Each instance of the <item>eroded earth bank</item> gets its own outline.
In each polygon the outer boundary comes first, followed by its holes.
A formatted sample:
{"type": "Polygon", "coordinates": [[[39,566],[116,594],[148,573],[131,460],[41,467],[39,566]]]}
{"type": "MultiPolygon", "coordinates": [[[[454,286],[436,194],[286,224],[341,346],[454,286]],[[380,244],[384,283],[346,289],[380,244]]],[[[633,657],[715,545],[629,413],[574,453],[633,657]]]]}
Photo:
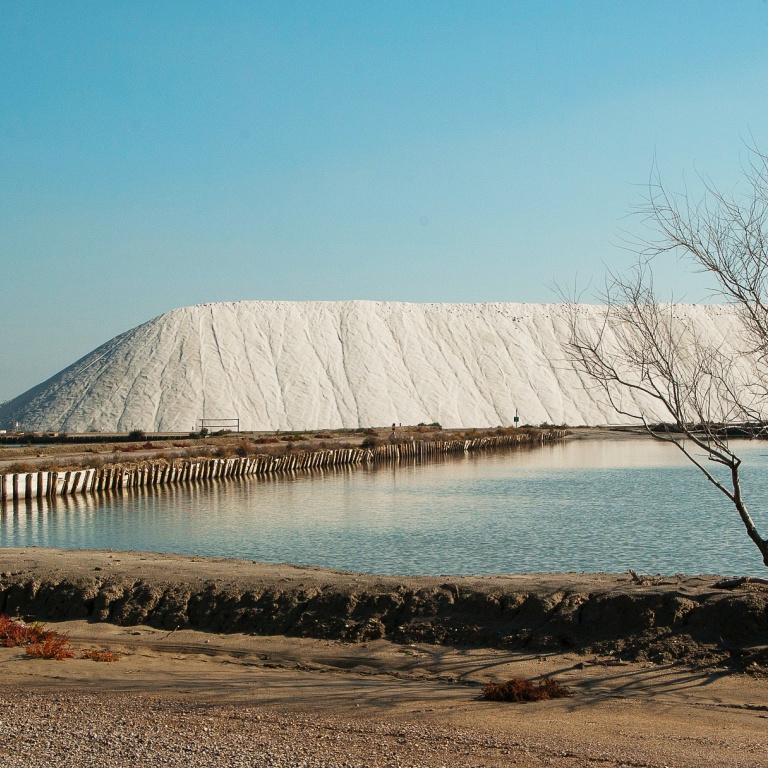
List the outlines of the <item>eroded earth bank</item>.
{"type": "Polygon", "coordinates": [[[221,633],[244,633],[361,642],[384,639],[400,644],[421,643],[541,652],[569,651],[610,654],[622,659],[724,666],[760,673],[768,663],[768,586],[753,582],[735,583],[716,577],[639,577],[635,575],[580,574],[495,576],[463,578],[374,576],[316,568],[254,563],[249,561],[139,553],[29,549],[0,549],[0,612],[48,621],[82,619],[126,626],[142,624],[165,630],[190,629],[221,633]]]}

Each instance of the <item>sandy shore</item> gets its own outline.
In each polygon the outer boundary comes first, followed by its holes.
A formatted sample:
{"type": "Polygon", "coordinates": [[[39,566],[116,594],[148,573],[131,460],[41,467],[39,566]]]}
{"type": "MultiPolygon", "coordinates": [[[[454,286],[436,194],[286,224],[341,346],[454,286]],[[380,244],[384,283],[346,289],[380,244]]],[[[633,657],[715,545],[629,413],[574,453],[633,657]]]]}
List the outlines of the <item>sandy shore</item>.
{"type": "MultiPolygon", "coordinates": [[[[568,605],[583,595],[582,624],[592,601],[629,600],[630,610],[612,613],[614,624],[641,606],[688,605],[690,623],[696,624],[693,606],[741,624],[756,659],[756,637],[768,642],[763,623],[768,619],[765,589],[752,584],[733,590],[715,589],[715,578],[697,577],[639,585],[628,576],[558,575],[449,580],[384,578],[315,569],[137,553],[0,550],[0,598],[3,611],[44,618],[51,627],[69,633],[75,649],[106,647],[123,655],[117,663],[32,660],[16,648],[0,648],[4,684],[0,698],[0,717],[6,737],[0,744],[0,763],[14,767],[43,762],[58,766],[470,766],[765,766],[768,762],[768,684],[757,665],[750,676],[736,671],[715,640],[706,656],[702,635],[689,661],[699,666],[650,662],[639,648],[650,623],[626,622],[623,643],[607,642],[605,627],[583,633],[581,647],[555,644],[557,604],[566,637],[568,605]],[[482,683],[514,677],[535,678],[547,673],[573,689],[574,698],[525,705],[490,703],[478,699],[482,683]],[[229,615],[254,623],[256,606],[287,604],[298,592],[304,595],[303,611],[316,619],[287,629],[288,634],[315,630],[326,637],[224,631],[211,625],[229,615]],[[391,594],[411,595],[399,607],[400,635],[380,604],[383,636],[343,640],[343,623],[371,620],[354,612],[368,598],[375,605],[391,594]],[[529,641],[482,644],[492,625],[510,630],[521,610],[497,611],[488,596],[527,595],[529,641]],[[449,632],[440,644],[409,639],[407,627],[465,626],[471,612],[477,627],[487,627],[462,644],[449,632]],[[200,593],[219,607],[214,611],[182,614],[173,596],[191,605],[200,593]],[[185,615],[210,624],[205,630],[182,626],[185,615]],[[557,595],[552,616],[540,612],[557,595]],[[225,608],[222,595],[239,599],[225,608]],[[82,618],[65,617],[80,609],[82,618]],[[322,606],[326,624],[317,621],[322,606]]],[[[668,646],[691,643],[695,628],[682,624],[671,635],[660,612],[655,620],[668,646]]],[[[273,622],[284,614],[272,609],[273,622]]]]}
{"type": "Polygon", "coordinates": [[[70,632],[74,647],[107,647],[125,654],[117,663],[107,664],[78,659],[64,662],[27,660],[17,649],[0,649],[4,681],[0,712],[6,737],[0,747],[0,758],[5,765],[118,766],[160,765],[397,766],[495,765],[544,766],[765,766],[768,714],[766,682],[749,677],[648,665],[605,666],[575,654],[515,654],[484,650],[464,651],[420,644],[404,646],[378,641],[361,646],[332,641],[216,635],[186,631],[170,633],[145,627],[119,628],[112,625],[69,622],[55,627],[70,632]],[[480,684],[492,678],[535,677],[547,673],[572,687],[574,698],[528,705],[487,703],[478,699],[480,684]]]}

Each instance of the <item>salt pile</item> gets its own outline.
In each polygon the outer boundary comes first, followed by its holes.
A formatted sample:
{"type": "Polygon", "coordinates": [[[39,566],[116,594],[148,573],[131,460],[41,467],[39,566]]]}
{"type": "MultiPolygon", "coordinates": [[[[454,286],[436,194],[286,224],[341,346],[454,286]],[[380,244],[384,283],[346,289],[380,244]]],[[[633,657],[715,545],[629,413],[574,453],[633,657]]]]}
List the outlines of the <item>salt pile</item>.
{"type": "MultiPolygon", "coordinates": [[[[564,305],[503,303],[471,304],[414,304],[370,301],[316,302],[247,301],[198,305],[173,310],[116,337],[46,381],[0,407],[0,427],[18,422],[26,430],[103,430],[192,431],[200,418],[239,418],[241,430],[307,430],[440,422],[445,428],[511,425],[517,412],[521,423],[614,424],[622,420],[589,381],[572,368],[567,359],[568,315],[564,305]]],[[[678,308],[695,327],[727,347],[737,321],[733,311],[723,306],[686,305],[678,308]]],[[[584,305],[578,309],[585,322],[601,323],[602,308],[584,305]]]]}

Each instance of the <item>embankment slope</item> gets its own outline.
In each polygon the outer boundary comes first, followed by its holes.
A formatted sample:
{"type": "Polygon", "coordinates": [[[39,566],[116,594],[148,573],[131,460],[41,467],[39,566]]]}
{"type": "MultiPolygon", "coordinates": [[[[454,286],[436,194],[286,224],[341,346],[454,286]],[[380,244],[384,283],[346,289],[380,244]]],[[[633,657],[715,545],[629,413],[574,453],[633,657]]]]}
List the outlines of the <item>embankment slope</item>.
{"type": "Polygon", "coordinates": [[[25,615],[47,621],[84,619],[121,625],[144,624],[167,630],[187,629],[328,639],[359,642],[383,638],[398,643],[434,643],[452,646],[552,652],[574,651],[617,655],[625,658],[708,666],[722,665],[759,672],[768,666],[768,588],[756,583],[723,590],[717,577],[675,577],[638,581],[629,575],[571,574],[476,577],[385,577],[286,565],[267,565],[245,561],[140,553],[32,549],[0,549],[0,613],[25,615]]]}

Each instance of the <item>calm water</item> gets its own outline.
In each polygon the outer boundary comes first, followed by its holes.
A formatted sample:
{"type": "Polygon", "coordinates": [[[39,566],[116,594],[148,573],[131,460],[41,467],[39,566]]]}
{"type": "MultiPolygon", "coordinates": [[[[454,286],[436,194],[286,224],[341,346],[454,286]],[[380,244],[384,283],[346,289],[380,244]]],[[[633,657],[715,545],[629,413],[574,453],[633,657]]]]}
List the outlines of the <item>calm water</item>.
{"type": "MultiPolygon", "coordinates": [[[[323,566],[384,574],[473,574],[582,571],[677,573],[763,574],[764,566],[727,500],[706,482],[676,449],[650,440],[572,441],[534,450],[447,459],[437,463],[319,472],[278,479],[251,478],[43,502],[29,502],[5,508],[0,518],[0,546],[118,549],[185,553],[323,566]]],[[[746,497],[762,531],[768,529],[768,444],[749,443],[744,445],[746,497]]]]}

